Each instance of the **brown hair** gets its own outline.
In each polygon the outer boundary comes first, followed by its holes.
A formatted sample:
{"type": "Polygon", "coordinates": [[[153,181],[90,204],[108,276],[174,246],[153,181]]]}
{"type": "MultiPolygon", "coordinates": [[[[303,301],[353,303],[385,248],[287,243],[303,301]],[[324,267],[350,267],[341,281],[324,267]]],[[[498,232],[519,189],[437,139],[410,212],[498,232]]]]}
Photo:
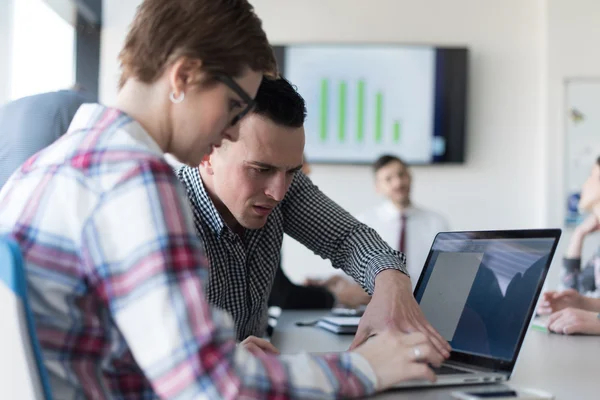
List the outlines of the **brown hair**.
{"type": "Polygon", "coordinates": [[[374,163],[372,167],[373,168],[373,172],[376,173],[382,168],[393,162],[397,162],[401,164],[403,167],[408,168],[408,165],[400,158],[394,155],[386,154],[381,156],[374,162],[374,163]]]}
{"type": "Polygon", "coordinates": [[[245,67],[270,75],[277,75],[276,61],[260,20],[247,0],[144,0],[138,8],[123,48],[119,55],[122,71],[119,87],[121,88],[129,78],[134,77],[145,83],[151,83],[157,80],[167,67],[181,57],[201,60],[203,71],[213,75],[218,74],[226,74],[232,77],[239,77],[245,67]]]}

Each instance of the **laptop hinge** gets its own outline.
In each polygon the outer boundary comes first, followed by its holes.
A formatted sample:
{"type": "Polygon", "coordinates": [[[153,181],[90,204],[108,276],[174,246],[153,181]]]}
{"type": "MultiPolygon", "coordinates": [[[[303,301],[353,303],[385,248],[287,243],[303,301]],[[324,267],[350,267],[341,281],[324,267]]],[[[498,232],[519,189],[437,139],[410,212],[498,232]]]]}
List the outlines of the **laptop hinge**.
{"type": "Polygon", "coordinates": [[[505,371],[500,371],[490,368],[486,368],[474,365],[456,361],[448,360],[443,363],[449,366],[453,366],[466,369],[473,370],[480,372],[491,373],[496,373],[500,374],[509,375],[509,373],[505,371]]]}

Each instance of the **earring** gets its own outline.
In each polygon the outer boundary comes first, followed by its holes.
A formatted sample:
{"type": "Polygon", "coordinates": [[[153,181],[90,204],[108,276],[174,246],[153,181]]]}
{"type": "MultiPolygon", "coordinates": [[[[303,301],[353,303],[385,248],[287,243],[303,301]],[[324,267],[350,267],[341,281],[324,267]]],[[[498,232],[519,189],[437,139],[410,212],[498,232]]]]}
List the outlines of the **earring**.
{"type": "Polygon", "coordinates": [[[175,97],[175,95],[174,91],[169,94],[169,98],[172,103],[177,104],[181,103],[184,99],[185,97],[185,93],[183,92],[182,91],[178,97],[175,97]]]}

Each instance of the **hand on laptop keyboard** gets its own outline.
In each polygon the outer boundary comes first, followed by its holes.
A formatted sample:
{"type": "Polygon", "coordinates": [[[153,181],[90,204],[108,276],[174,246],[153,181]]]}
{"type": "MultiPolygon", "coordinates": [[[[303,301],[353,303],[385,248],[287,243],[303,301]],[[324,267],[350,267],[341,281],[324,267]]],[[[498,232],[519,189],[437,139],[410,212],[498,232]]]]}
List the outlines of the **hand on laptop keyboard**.
{"type": "Polygon", "coordinates": [[[428,365],[440,366],[443,360],[441,354],[435,350],[428,338],[423,333],[404,334],[388,330],[372,337],[354,350],[368,361],[377,377],[378,385],[378,390],[386,389],[396,384],[410,380],[428,380],[434,382],[436,377],[428,365]]]}

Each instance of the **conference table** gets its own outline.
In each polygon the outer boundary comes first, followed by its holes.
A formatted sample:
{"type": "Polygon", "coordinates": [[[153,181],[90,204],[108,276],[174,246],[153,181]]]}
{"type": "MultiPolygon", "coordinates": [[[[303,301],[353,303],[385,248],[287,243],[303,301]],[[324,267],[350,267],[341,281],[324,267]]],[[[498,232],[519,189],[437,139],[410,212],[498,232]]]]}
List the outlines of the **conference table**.
{"type": "MultiPolygon", "coordinates": [[[[557,400],[600,400],[600,337],[568,336],[547,333],[529,328],[514,371],[508,385],[514,388],[533,388],[552,393],[557,400]]],[[[328,314],[326,311],[284,311],[278,319],[271,341],[283,354],[303,352],[334,352],[347,350],[352,341],[352,335],[336,335],[315,326],[296,326],[296,322],[310,322],[328,314]]],[[[397,389],[372,397],[376,399],[408,399],[433,400],[450,399],[450,392],[469,387],[456,387],[448,387],[417,389],[397,389]]]]}

